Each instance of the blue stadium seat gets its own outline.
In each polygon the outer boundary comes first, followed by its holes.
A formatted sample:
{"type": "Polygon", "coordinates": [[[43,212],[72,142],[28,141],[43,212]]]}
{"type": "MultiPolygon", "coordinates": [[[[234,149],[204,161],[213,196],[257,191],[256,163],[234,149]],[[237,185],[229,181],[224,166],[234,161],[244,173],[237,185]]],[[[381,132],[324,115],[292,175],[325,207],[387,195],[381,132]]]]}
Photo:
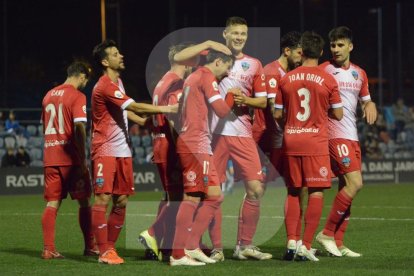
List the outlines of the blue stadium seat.
{"type": "Polygon", "coordinates": [[[142,141],[142,145],[143,147],[147,147],[152,145],[152,137],[149,135],[144,135],[144,137],[143,135],[141,139],[142,141]]]}
{"type": "Polygon", "coordinates": [[[32,160],[42,160],[42,155],[43,151],[39,148],[31,148],[29,152],[30,156],[31,156],[32,160]]]}
{"type": "Polygon", "coordinates": [[[141,140],[142,139],[138,136],[134,135],[135,136],[131,136],[131,142],[133,147],[136,147],[140,146],[141,140]]]}
{"type": "Polygon", "coordinates": [[[145,156],[145,151],[143,147],[134,147],[135,155],[135,157],[144,158],[145,156]]]}
{"type": "Polygon", "coordinates": [[[43,161],[41,160],[33,160],[30,164],[30,166],[35,167],[43,167],[43,161]]]}
{"type": "Polygon", "coordinates": [[[26,129],[27,133],[31,136],[36,136],[37,134],[37,126],[35,125],[27,125],[26,129]]]}
{"type": "Polygon", "coordinates": [[[6,153],[6,150],[2,148],[0,148],[0,163],[2,158],[6,153]]]}
{"type": "Polygon", "coordinates": [[[41,148],[43,147],[44,142],[43,137],[30,137],[28,143],[27,147],[28,146],[30,148],[34,147],[41,148]]]}
{"type": "Polygon", "coordinates": [[[41,125],[38,125],[38,134],[39,136],[43,136],[44,135],[43,132],[43,124],[39,124],[41,125]]]}
{"type": "Polygon", "coordinates": [[[4,141],[3,137],[0,137],[0,148],[3,148],[4,146],[4,141]]]}

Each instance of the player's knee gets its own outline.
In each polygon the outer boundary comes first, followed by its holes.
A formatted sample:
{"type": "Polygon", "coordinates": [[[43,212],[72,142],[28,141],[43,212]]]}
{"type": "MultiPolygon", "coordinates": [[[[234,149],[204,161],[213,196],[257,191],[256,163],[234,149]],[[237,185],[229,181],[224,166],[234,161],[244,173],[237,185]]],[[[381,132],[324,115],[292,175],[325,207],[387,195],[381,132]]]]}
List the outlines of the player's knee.
{"type": "Polygon", "coordinates": [[[265,190],[264,186],[260,184],[261,185],[258,185],[250,186],[247,190],[246,196],[248,199],[257,200],[261,199],[263,197],[265,190]]]}

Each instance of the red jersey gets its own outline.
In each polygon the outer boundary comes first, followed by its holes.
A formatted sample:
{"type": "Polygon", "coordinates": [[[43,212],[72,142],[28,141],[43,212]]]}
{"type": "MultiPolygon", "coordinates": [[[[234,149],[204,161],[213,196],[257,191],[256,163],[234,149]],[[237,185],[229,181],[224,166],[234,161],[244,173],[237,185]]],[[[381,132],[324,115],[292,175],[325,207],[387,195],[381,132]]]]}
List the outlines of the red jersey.
{"type": "MultiPolygon", "coordinates": [[[[180,97],[182,93],[183,81],[178,75],[174,73],[169,71],[164,75],[155,88],[153,95],[153,105],[164,106],[170,105],[177,104],[180,97]]],[[[153,136],[154,158],[154,163],[167,162],[167,153],[170,145],[174,146],[172,140],[170,127],[168,119],[164,114],[153,115],[153,130],[152,128],[153,136]]]]}
{"type": "Polygon", "coordinates": [[[201,67],[189,76],[184,83],[183,96],[183,101],[181,109],[181,125],[182,125],[177,145],[177,153],[197,153],[212,154],[211,143],[211,133],[209,119],[214,111],[208,106],[213,103],[213,102],[222,98],[219,93],[219,90],[217,80],[210,70],[205,67],[201,67]]]}
{"type": "Polygon", "coordinates": [[[86,109],[86,96],[71,85],[63,84],[47,92],[42,103],[42,118],[44,129],[44,166],[61,166],[80,165],[80,160],[75,146],[74,127],[74,122],[87,122],[86,109]]]}
{"type": "Polygon", "coordinates": [[[124,109],[131,103],[135,101],[126,95],[121,79],[118,79],[118,84],[114,83],[107,75],[103,75],[98,81],[95,86],[92,93],[92,101],[91,105],[92,109],[92,143],[91,158],[93,160],[101,156],[124,157],[130,157],[132,156],[129,144],[127,113],[124,109]]]}
{"type": "Polygon", "coordinates": [[[302,66],[286,74],[280,82],[280,92],[276,98],[276,108],[285,108],[286,116],[286,122],[284,130],[283,147],[287,155],[295,155],[299,156],[308,155],[329,155],[328,140],[328,110],[331,108],[338,108],[342,106],[337,84],[334,78],[319,67],[308,67],[302,66]]]}
{"type": "MultiPolygon", "coordinates": [[[[287,73],[281,66],[278,60],[268,63],[264,68],[266,86],[267,98],[270,99],[275,99],[277,92],[277,88],[281,78],[287,73]]],[[[254,109],[254,121],[252,127],[253,131],[262,131],[268,128],[273,128],[275,123],[273,117],[270,113],[268,107],[265,109],[254,109]]]]}

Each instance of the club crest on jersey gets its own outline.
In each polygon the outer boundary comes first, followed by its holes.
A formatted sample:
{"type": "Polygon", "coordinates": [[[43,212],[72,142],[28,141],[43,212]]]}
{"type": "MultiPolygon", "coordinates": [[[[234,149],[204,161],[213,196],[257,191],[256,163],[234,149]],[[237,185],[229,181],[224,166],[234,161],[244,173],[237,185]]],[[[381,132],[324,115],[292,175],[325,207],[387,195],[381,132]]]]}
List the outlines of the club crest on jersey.
{"type": "Polygon", "coordinates": [[[328,169],[325,167],[321,167],[319,170],[320,175],[324,178],[326,178],[328,175],[328,169]]]}
{"type": "Polygon", "coordinates": [[[197,176],[195,172],[193,171],[189,171],[186,176],[187,180],[190,182],[194,182],[197,176]]]}
{"type": "Polygon", "coordinates": [[[114,92],[114,96],[117,98],[122,99],[123,97],[123,93],[121,91],[117,90],[114,92]]]}
{"type": "Polygon", "coordinates": [[[243,70],[246,71],[250,68],[250,64],[247,62],[242,62],[242,64],[241,65],[243,70]]]}
{"type": "Polygon", "coordinates": [[[344,157],[346,158],[343,158],[341,162],[342,162],[342,163],[345,167],[349,167],[351,162],[351,161],[349,157],[344,157]]]}
{"type": "Polygon", "coordinates": [[[355,80],[358,80],[358,73],[356,71],[352,71],[351,73],[355,80]]]}
{"type": "Polygon", "coordinates": [[[86,115],[86,105],[83,105],[82,108],[83,111],[86,115]]]}
{"type": "Polygon", "coordinates": [[[214,90],[217,91],[219,90],[218,85],[216,81],[213,81],[212,84],[214,90]]]}
{"type": "Polygon", "coordinates": [[[102,188],[104,183],[104,178],[96,178],[95,184],[100,188],[102,188]]]}
{"type": "Polygon", "coordinates": [[[277,82],[275,78],[271,78],[268,83],[270,84],[268,85],[272,88],[276,88],[277,84],[277,82]]]}

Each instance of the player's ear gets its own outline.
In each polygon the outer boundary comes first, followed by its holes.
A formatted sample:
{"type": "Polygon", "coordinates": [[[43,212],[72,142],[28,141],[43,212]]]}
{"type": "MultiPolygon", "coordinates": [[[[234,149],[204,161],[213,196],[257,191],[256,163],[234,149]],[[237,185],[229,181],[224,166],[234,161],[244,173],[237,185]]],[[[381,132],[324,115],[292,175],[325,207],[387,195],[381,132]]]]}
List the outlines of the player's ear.
{"type": "Polygon", "coordinates": [[[290,56],[291,50],[289,47],[285,47],[283,50],[284,57],[285,56],[287,56],[285,57],[290,56]]]}
{"type": "Polygon", "coordinates": [[[227,32],[226,29],[225,29],[222,34],[224,39],[226,40],[226,36],[227,32]]]}
{"type": "Polygon", "coordinates": [[[323,54],[323,50],[322,48],[320,55],[320,58],[323,54]]]}
{"type": "Polygon", "coordinates": [[[103,59],[102,58],[101,63],[104,67],[108,67],[109,65],[109,63],[107,59],[103,59]]]}
{"type": "Polygon", "coordinates": [[[349,51],[352,51],[353,49],[353,45],[352,41],[349,45],[349,51]]]}

